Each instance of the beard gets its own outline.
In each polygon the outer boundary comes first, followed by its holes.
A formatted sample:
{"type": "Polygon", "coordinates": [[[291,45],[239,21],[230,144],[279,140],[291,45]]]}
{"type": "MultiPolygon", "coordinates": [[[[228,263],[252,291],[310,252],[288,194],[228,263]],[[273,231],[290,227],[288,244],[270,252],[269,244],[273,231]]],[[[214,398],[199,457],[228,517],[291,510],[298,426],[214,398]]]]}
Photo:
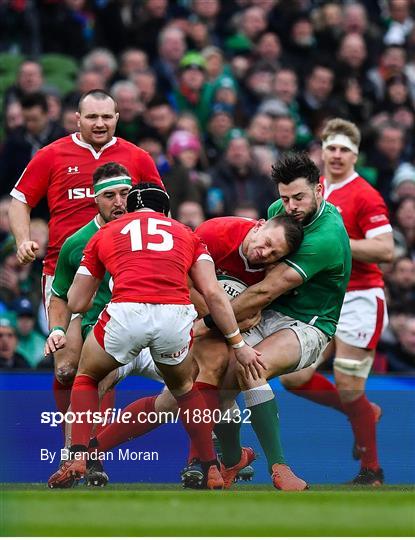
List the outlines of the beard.
{"type": "Polygon", "coordinates": [[[307,225],[313,220],[318,208],[317,200],[315,195],[311,205],[310,210],[306,213],[302,222],[302,225],[305,226],[307,225]]]}

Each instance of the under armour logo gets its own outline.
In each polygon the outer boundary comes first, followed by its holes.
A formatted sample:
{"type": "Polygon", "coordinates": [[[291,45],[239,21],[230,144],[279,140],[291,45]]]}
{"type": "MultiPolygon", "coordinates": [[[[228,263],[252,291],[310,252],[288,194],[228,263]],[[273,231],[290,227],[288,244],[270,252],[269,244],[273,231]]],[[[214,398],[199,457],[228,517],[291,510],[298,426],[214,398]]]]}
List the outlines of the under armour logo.
{"type": "Polygon", "coordinates": [[[68,169],[68,173],[70,174],[79,173],[79,168],[78,166],[70,167],[69,165],[68,169]]]}

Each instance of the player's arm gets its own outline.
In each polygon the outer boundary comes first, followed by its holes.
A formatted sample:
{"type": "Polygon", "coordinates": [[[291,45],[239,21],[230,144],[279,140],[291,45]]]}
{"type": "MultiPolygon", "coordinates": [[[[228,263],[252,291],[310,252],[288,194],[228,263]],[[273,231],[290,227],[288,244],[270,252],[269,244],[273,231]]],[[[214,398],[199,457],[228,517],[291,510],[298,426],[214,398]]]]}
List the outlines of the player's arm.
{"type": "Polygon", "coordinates": [[[394,255],[394,247],[393,236],[391,232],[387,232],[373,237],[358,240],[354,239],[350,239],[350,246],[352,254],[352,258],[360,262],[373,263],[385,263],[393,261],[394,255]]]}
{"type": "Polygon", "coordinates": [[[303,278],[299,272],[285,263],[280,263],[271,270],[262,281],[249,287],[232,301],[232,307],[237,321],[241,321],[253,317],[281,295],[303,284],[303,278]]]}
{"type": "Polygon", "coordinates": [[[71,316],[71,311],[70,311],[66,300],[52,294],[50,301],[48,312],[49,318],[49,326],[50,332],[45,344],[44,353],[47,355],[55,352],[60,349],[64,348],[66,345],[66,332],[70,322],[71,316]]]}
{"type": "Polygon", "coordinates": [[[81,266],[77,273],[71,286],[68,292],[68,307],[72,313],[83,313],[91,309],[94,296],[102,280],[97,278],[90,274],[84,273],[86,268],[81,266]]]}
{"type": "Polygon", "coordinates": [[[36,252],[39,248],[38,244],[30,239],[30,221],[31,207],[26,203],[12,197],[12,199],[9,210],[9,216],[11,232],[15,238],[17,247],[17,258],[20,264],[27,264],[33,262],[36,256],[36,252]]]}
{"type": "Polygon", "coordinates": [[[233,349],[238,362],[243,366],[248,377],[251,375],[255,379],[261,377],[262,371],[265,367],[259,358],[259,353],[247,345],[244,341],[241,335],[230,303],[225,291],[217,281],[213,261],[204,259],[194,263],[190,271],[190,276],[193,281],[195,287],[203,296],[212,317],[217,327],[223,334],[233,349]]]}

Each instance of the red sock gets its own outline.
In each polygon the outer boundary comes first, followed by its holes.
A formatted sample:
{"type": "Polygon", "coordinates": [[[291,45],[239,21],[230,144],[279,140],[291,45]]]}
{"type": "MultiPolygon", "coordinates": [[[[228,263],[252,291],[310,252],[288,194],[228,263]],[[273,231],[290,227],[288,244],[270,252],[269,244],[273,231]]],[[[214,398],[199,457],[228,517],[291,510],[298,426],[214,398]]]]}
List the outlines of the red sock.
{"type": "Polygon", "coordinates": [[[310,380],[301,386],[294,388],[286,388],[291,392],[301,397],[326,406],[331,407],[341,412],[345,412],[337,390],[335,385],[322,375],[320,373],[314,372],[314,373],[310,380]]]}
{"type": "MultiPolygon", "coordinates": [[[[69,407],[72,387],[72,383],[69,385],[63,385],[54,375],[53,382],[53,390],[56,406],[58,411],[65,415],[69,407]]],[[[66,423],[62,422],[61,426],[63,431],[64,443],[65,445],[65,435],[66,423]]]]}
{"type": "Polygon", "coordinates": [[[149,423],[147,420],[148,413],[155,412],[155,403],[157,396],[150,396],[138,400],[130,404],[120,412],[123,414],[127,412],[131,412],[130,423],[125,423],[117,422],[107,426],[98,434],[96,438],[98,442],[100,451],[106,451],[129,440],[144,434],[158,427],[161,423],[149,423]],[[140,421],[138,421],[138,414],[142,412],[146,413],[140,416],[140,421]]]}
{"type": "Polygon", "coordinates": [[[360,450],[361,454],[361,466],[376,470],[379,468],[376,443],[376,425],[374,412],[372,406],[364,394],[356,400],[348,403],[343,403],[344,410],[350,420],[355,438],[356,443],[360,450]]]}
{"type": "MultiPolygon", "coordinates": [[[[194,384],[193,388],[198,388],[206,404],[206,408],[212,412],[211,417],[213,417],[218,413],[214,413],[215,410],[220,410],[219,395],[217,386],[202,382],[196,381],[194,384]]],[[[188,459],[189,464],[193,459],[198,458],[198,454],[194,444],[191,439],[190,444],[188,459]]],[[[212,430],[214,426],[212,422],[212,430]]]]}
{"type": "MultiPolygon", "coordinates": [[[[76,375],[74,382],[71,397],[71,408],[73,413],[77,414],[88,411],[95,412],[99,410],[98,382],[86,375],[76,375]]],[[[87,447],[89,443],[93,426],[93,422],[88,422],[84,414],[79,422],[74,422],[72,426],[72,446],[82,445],[87,447]]]]}
{"type": "Polygon", "coordinates": [[[194,385],[190,391],[183,395],[176,398],[180,411],[180,417],[187,432],[191,440],[195,447],[197,454],[202,462],[208,462],[216,460],[216,456],[214,450],[212,440],[212,426],[211,422],[207,423],[203,421],[203,411],[207,406],[200,391],[194,385]]]}
{"type": "MultiPolygon", "coordinates": [[[[109,409],[113,409],[115,404],[115,391],[116,390],[112,389],[108,391],[107,391],[102,398],[100,406],[100,410],[102,415],[104,415],[106,410],[109,409]]],[[[106,425],[102,424],[100,424],[96,426],[96,432],[94,433],[99,434],[104,428],[105,430],[106,425]]]]}

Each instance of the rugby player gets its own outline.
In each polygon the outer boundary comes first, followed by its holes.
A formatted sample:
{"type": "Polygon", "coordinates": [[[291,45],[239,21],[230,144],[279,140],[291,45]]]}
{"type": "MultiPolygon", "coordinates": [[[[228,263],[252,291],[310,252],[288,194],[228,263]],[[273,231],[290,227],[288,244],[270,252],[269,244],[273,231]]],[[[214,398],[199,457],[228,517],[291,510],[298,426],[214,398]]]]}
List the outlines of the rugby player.
{"type": "Polygon", "coordinates": [[[388,210],[379,192],[367,183],[355,170],[361,136],[357,126],[348,121],[337,118],[327,122],[322,134],[325,175],[322,179],[325,199],[334,205],[340,212],[350,239],[352,258],[352,271],[333,344],[334,360],[333,364],[335,385],[315,370],[315,366],[298,374],[282,377],[282,382],[290,390],[303,397],[324,405],[332,407],[348,416],[355,438],[354,457],[361,460],[361,469],[352,482],[356,484],[378,486],[383,483],[384,477],[378,460],[376,440],[376,423],[382,414],[379,405],[369,402],[365,394],[365,384],[373,363],[376,346],[388,320],[382,272],[377,264],[392,261],[394,252],[392,230],[388,217],[388,210]]]}
{"type": "MultiPolygon", "coordinates": [[[[79,132],[66,136],[39,150],[26,167],[11,193],[12,199],[9,212],[11,230],[16,240],[18,261],[23,265],[32,262],[39,247],[30,237],[30,216],[32,208],[36,207],[43,197],[47,197],[50,214],[49,229],[49,243],[44,263],[42,282],[43,300],[47,316],[54,272],[60,249],[65,239],[91,220],[96,212],[92,182],[93,171],[99,166],[111,161],[119,163],[126,167],[130,174],[133,184],[140,182],[151,182],[163,185],[154,162],[148,153],[133,144],[114,135],[119,116],[116,103],[110,94],[102,90],[93,90],[80,97],[77,115],[79,132]]],[[[55,372],[53,386],[55,399],[58,410],[64,414],[68,407],[71,388],[76,371],[67,367],[77,363],[77,348],[73,362],[67,362],[71,349],[67,348],[64,359],[58,350],[54,356],[55,372]]],[[[69,343],[74,342],[79,334],[79,319],[70,324],[67,334],[69,343]],[[72,326],[74,335],[72,340],[72,326]]]]}
{"type": "MultiPolygon", "coordinates": [[[[224,385],[228,392],[239,386],[243,392],[246,406],[251,412],[250,421],[265,454],[274,486],[278,489],[300,491],[308,488],[304,481],[296,477],[285,464],[279,437],[279,419],[273,392],[267,380],[279,375],[303,369],[311,365],[317,360],[335,332],[347,284],[350,276],[351,260],[349,240],[340,215],[334,206],[323,199],[318,169],[306,154],[286,154],[273,168],[272,176],[282,197],[269,208],[269,217],[288,214],[304,226],[304,238],[299,249],[270,271],[261,282],[246,289],[233,302],[233,308],[238,321],[263,310],[261,324],[255,328],[262,333],[262,341],[255,346],[262,354],[261,361],[266,366],[260,378],[254,379],[245,373],[236,362],[229,363],[224,385]]],[[[251,448],[241,448],[239,440],[240,423],[230,421],[220,433],[216,431],[222,447],[224,463],[221,470],[226,487],[230,487],[239,470],[256,458],[251,448]]],[[[205,333],[200,322],[195,334],[205,333]]]]}
{"type": "MultiPolygon", "coordinates": [[[[187,272],[206,302],[218,327],[234,351],[238,361],[253,378],[257,377],[262,365],[259,354],[246,344],[241,335],[226,294],[217,283],[212,260],[201,240],[181,224],[167,217],[169,209],[169,200],[166,192],[156,185],[149,184],[133,188],[128,195],[127,206],[130,214],[108,224],[95,234],[86,247],[83,260],[68,294],[68,304],[73,312],[86,311],[107,269],[115,281],[112,300],[101,314],[93,332],[88,337],[82,350],[81,359],[71,397],[72,412],[78,414],[98,410],[98,382],[119,365],[129,363],[144,347],[149,346],[156,364],[180,408],[180,416],[190,437],[197,448],[206,477],[206,488],[221,489],[223,485],[211,439],[211,425],[196,420],[195,411],[204,409],[206,405],[198,389],[193,387],[191,358],[188,353],[190,347],[192,326],[197,314],[191,302],[187,280],[187,272]]],[[[71,453],[73,458],[64,464],[49,480],[49,487],[60,487],[73,477],[79,478],[85,476],[87,452],[91,431],[91,423],[88,418],[86,422],[73,424],[71,453]]]]}

